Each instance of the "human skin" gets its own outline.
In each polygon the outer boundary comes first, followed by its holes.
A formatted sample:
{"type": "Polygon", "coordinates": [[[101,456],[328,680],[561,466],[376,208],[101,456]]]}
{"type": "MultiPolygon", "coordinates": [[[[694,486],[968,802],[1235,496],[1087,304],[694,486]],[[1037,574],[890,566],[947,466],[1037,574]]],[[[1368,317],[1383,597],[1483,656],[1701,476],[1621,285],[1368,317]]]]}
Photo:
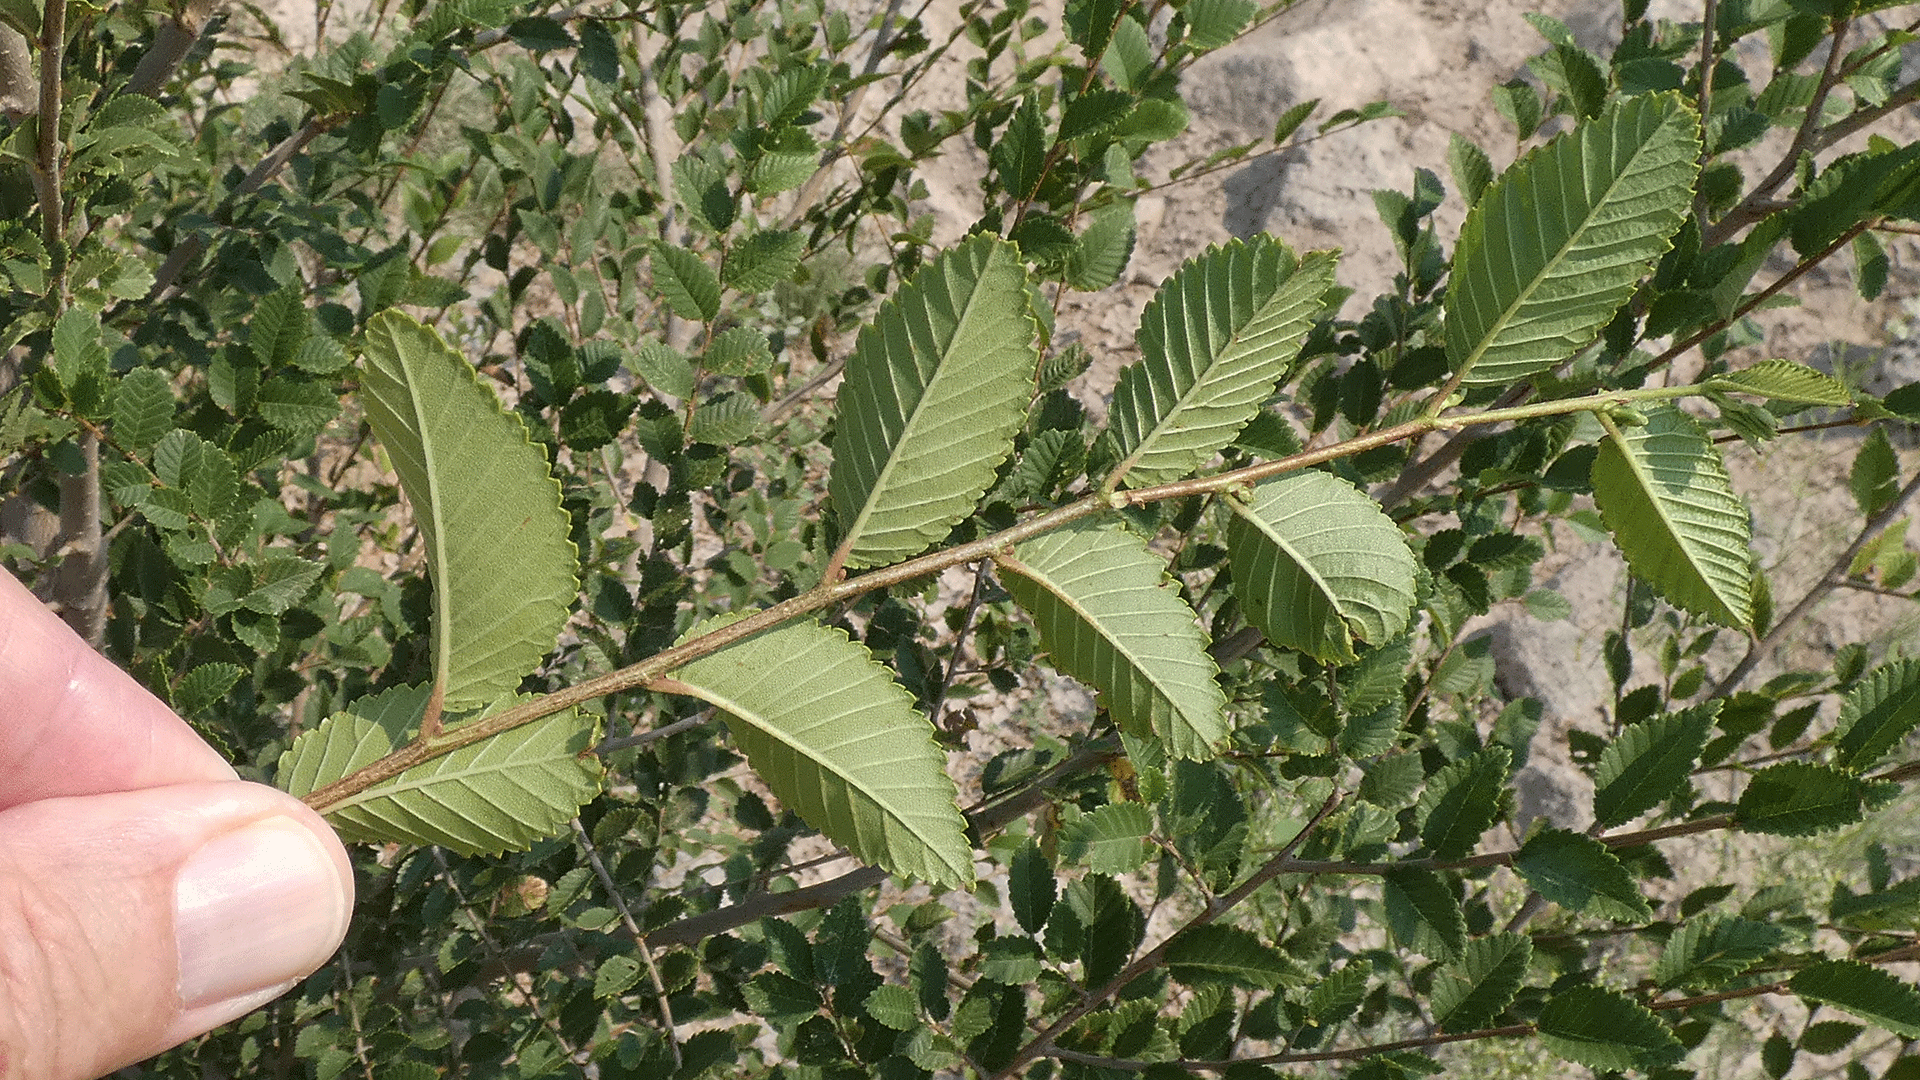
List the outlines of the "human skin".
{"type": "Polygon", "coordinates": [[[332,830],[300,801],[268,787],[240,780],[228,764],[160,701],[76,636],[11,576],[0,572],[0,1080],[88,1080],[150,1056],[270,1002],[328,959],[344,936],[354,897],[350,862],[332,830]]]}

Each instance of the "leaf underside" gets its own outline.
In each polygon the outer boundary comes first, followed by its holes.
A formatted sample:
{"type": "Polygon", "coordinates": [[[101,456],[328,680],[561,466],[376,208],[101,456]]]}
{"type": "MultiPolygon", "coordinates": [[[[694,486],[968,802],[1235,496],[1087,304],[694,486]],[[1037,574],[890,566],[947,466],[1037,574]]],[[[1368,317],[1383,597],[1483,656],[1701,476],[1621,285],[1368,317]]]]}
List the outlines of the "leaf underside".
{"type": "Polygon", "coordinates": [[[1157,736],[1173,756],[1193,759],[1213,757],[1230,733],[1223,712],[1226,700],[1215,679],[1218,669],[1206,650],[1206,640],[1193,612],[1165,581],[1165,561],[1149,551],[1144,542],[1124,531],[1078,523],[1019,545],[1012,558],[999,561],[1004,587],[1035,620],[1043,644],[1061,671],[1098,688],[1121,729],[1137,736],[1157,736]]]}
{"type": "Polygon", "coordinates": [[[1109,483],[1143,487],[1186,477],[1229,443],[1265,403],[1288,370],[1332,283],[1336,255],[1317,251],[1297,260],[1285,246],[1261,233],[1245,243],[1237,239],[1188,261],[1165,283],[1144,311],[1136,338],[1143,358],[1122,371],[1113,399],[1110,427],[1120,462],[1109,483]]]}
{"type": "Polygon", "coordinates": [[[544,452],[530,442],[524,424],[481,384],[474,369],[432,330],[404,315],[388,310],[368,322],[362,399],[374,434],[391,459],[421,535],[434,592],[433,652],[435,677],[444,685],[443,707],[450,713],[481,707],[510,694],[553,647],[577,590],[577,561],[558,482],[551,476],[544,452]]]}
{"type": "MultiPolygon", "coordinates": [[[[892,872],[947,886],[965,887],[973,881],[972,850],[931,724],[886,669],[842,631],[812,623],[793,623],[730,644],[670,673],[689,692],[725,712],[732,736],[771,791],[821,833],[863,860],[892,872]]],[[[698,626],[682,641],[725,625],[724,617],[698,626]]]]}
{"type": "Polygon", "coordinates": [[[862,330],[838,397],[837,432],[829,486],[851,567],[881,566],[918,554],[967,516],[1011,449],[1031,394],[1038,356],[1023,267],[1014,245],[983,235],[938,256],[909,279],[862,330]]]}
{"type": "Polygon", "coordinates": [[[1675,606],[1729,626],[1743,627],[1751,621],[1752,597],[1748,512],[1734,492],[1718,451],[1690,419],[1673,408],[1649,409],[1645,426],[1621,429],[1602,443],[1591,472],[1595,501],[1634,573],[1675,606]]]}
{"type": "MultiPolygon", "coordinates": [[[[599,793],[601,770],[598,759],[588,751],[596,739],[597,721],[571,709],[513,729],[429,761],[348,798],[326,816],[344,840],[440,845],[469,856],[528,849],[536,841],[560,833],[582,805],[599,793]]],[[[297,739],[281,758],[276,781],[289,793],[302,797],[404,747],[418,726],[430,695],[428,686],[400,687],[361,699],[297,739]]]]}
{"type": "Polygon", "coordinates": [[[1445,302],[1446,342],[1450,366],[1468,386],[1510,384],[1557,364],[1593,339],[1667,246],[1689,210],[1698,154],[1697,117],[1675,93],[1631,97],[1612,104],[1600,116],[1528,154],[1485,190],[1463,224],[1445,302]]]}
{"type": "Polygon", "coordinates": [[[1377,645],[1395,638],[1407,627],[1415,596],[1415,564],[1400,530],[1372,499],[1337,476],[1307,470],[1260,483],[1245,502],[1229,501],[1234,513],[1228,528],[1228,549],[1233,572],[1233,589],[1251,621],[1276,645],[1296,649],[1324,662],[1350,663],[1356,660],[1355,642],[1377,645]]]}

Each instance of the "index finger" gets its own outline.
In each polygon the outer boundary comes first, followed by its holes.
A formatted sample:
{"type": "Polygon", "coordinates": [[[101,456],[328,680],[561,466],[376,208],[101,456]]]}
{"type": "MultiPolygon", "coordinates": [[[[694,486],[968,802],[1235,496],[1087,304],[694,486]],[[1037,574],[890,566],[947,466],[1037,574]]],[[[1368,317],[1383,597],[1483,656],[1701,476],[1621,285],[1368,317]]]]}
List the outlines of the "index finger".
{"type": "Polygon", "coordinates": [[[48,798],[135,790],[195,781],[236,779],[232,767],[175,714],[124,671],[93,650],[8,573],[0,572],[0,764],[0,810],[48,798]]]}

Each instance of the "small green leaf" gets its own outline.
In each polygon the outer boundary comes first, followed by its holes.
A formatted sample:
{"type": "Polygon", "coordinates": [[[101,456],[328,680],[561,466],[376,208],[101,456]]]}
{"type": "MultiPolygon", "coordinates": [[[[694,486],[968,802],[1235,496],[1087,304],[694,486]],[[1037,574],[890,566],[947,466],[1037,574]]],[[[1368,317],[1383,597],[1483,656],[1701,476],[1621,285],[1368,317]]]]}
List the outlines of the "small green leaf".
{"type": "Polygon", "coordinates": [[[864,1007],[868,1015],[881,1024],[894,1031],[910,1031],[921,1023],[917,1009],[913,992],[907,987],[890,984],[882,984],[874,988],[865,999],[864,1007]]]}
{"type": "Polygon", "coordinates": [[[819,992],[812,986],[781,972],[762,972],[746,982],[740,989],[750,1007],[760,1016],[777,1023],[790,1023],[818,1014],[822,1004],[819,992]]]}
{"type": "Polygon", "coordinates": [[[1228,738],[1223,695],[1196,616],[1165,581],[1165,563],[1130,533],[1080,522],[1019,545],[1011,558],[999,560],[1003,582],[1018,604],[1035,618],[1042,642],[1058,669],[1097,687],[1124,732],[1158,737],[1177,758],[1210,758],[1228,738]]]}
{"type": "Polygon", "coordinates": [[[1233,571],[1232,587],[1250,619],[1274,644],[1299,650],[1328,664],[1356,661],[1355,644],[1383,645],[1406,630],[1414,604],[1416,566],[1401,531],[1373,500],[1343,479],[1321,471],[1302,471],[1259,483],[1247,499],[1231,499],[1227,544],[1233,571]]]}
{"type": "Polygon", "coordinates": [[[1907,1039],[1920,1038],[1920,991],[1883,969],[1856,960],[1825,960],[1803,969],[1788,982],[1793,992],[1808,1000],[1839,1008],[1859,1018],[1907,1039]]]}
{"type": "Polygon", "coordinates": [[[1863,514],[1871,517],[1892,503],[1898,493],[1900,476],[1898,460],[1883,426],[1875,426],[1869,433],[1855,457],[1849,473],[1849,486],[1863,514]]]}
{"type": "Polygon", "coordinates": [[[1553,993],[1535,1024],[1541,1041],[1548,1049],[1573,1062],[1597,1069],[1649,1069],[1679,1061],[1686,1049],[1654,1013],[1621,994],[1592,985],[1576,985],[1553,993]]]}
{"type": "Polygon", "coordinates": [[[660,392],[682,399],[691,396],[695,388],[695,374],[692,365],[677,351],[659,341],[645,340],[625,359],[629,370],[644,380],[648,386],[660,392]]]}
{"type": "Polygon", "coordinates": [[[368,324],[362,400],[375,435],[392,460],[420,531],[434,593],[433,652],[435,679],[444,687],[444,707],[450,714],[492,703],[512,691],[553,647],[578,589],[569,515],[560,507],[560,486],[550,473],[544,451],[530,443],[524,423],[480,383],[476,371],[434,331],[396,311],[377,314],[368,324]]]}
{"type": "MultiPolygon", "coordinates": [[[[863,860],[890,871],[942,885],[965,886],[973,880],[972,853],[932,726],[886,668],[840,630],[809,623],[792,623],[735,642],[669,673],[679,689],[722,709],[733,737],[773,793],[828,838],[863,860]]],[[[722,627],[727,618],[694,627],[682,640],[722,627]]]]}
{"type": "Polygon", "coordinates": [[[700,322],[710,321],[718,315],[721,301],[721,284],[713,270],[693,251],[660,242],[653,248],[651,263],[655,286],[674,313],[685,319],[700,322]]]}
{"type": "Polygon", "coordinates": [[[1180,11],[1188,26],[1188,43],[1197,50],[1213,50],[1232,42],[1251,21],[1259,8],[1252,0],[1190,0],[1180,11]]]}
{"type": "Polygon", "coordinates": [[[1298,969],[1278,951],[1246,930],[1221,924],[1209,924],[1185,929],[1170,943],[1164,959],[1169,975],[1175,980],[1192,987],[1219,984],[1269,990],[1298,980],[1298,969]]]}
{"type": "Polygon", "coordinates": [[[715,336],[700,357],[699,366],[712,373],[746,377],[765,374],[771,369],[774,360],[766,335],[758,329],[743,326],[728,329],[715,336]]]}
{"type": "Polygon", "coordinates": [[[622,996],[637,983],[643,974],[642,964],[632,956],[622,953],[609,957],[601,963],[595,973],[593,992],[594,998],[601,1000],[622,996]]]}
{"type": "Polygon", "coordinates": [[[312,316],[298,290],[283,289],[263,297],[256,305],[248,324],[248,345],[260,363],[269,367],[293,363],[312,334],[312,316]]]}
{"type": "MultiPolygon", "coordinates": [[[[428,761],[334,804],[326,816],[346,841],[440,844],[467,856],[527,849],[535,841],[562,833],[583,804],[600,791],[599,759],[587,752],[597,738],[597,721],[571,709],[510,730],[428,761]]],[[[280,759],[276,783],[294,796],[304,796],[404,747],[416,730],[430,697],[427,686],[402,686],[359,700],[298,738],[280,759]]],[[[505,698],[500,706],[518,704],[515,698],[505,698]]]]}
{"type": "Polygon", "coordinates": [[[1152,828],[1152,815],[1144,804],[1136,802],[1119,802],[1101,806],[1060,828],[1059,839],[1063,855],[1086,865],[1093,873],[1112,874],[1130,873],[1145,863],[1148,853],[1147,838],[1152,828]]]}
{"type": "Polygon", "coordinates": [[[1730,626],[1747,626],[1752,616],[1751,556],[1747,510],[1732,488],[1718,451],[1689,418],[1669,406],[1647,411],[1645,426],[1618,428],[1602,444],[1591,471],[1595,502],[1633,572],[1673,605],[1730,626]]]}
{"type": "Polygon", "coordinates": [[[1843,702],[1834,739],[1834,762],[1842,768],[1863,769],[1871,767],[1920,724],[1920,660],[1906,659],[1881,666],[1854,686],[1843,702]]]}
{"type": "Polygon", "coordinates": [[[195,716],[218,702],[233,688],[246,673],[244,669],[232,663],[215,662],[199,665],[182,677],[171,691],[171,703],[175,711],[185,717],[195,716]]]}
{"type": "Polygon", "coordinates": [[[1767,767],[1752,776],[1733,813],[1738,826],[1752,832],[1792,836],[1809,835],[1861,821],[1865,784],[1856,775],[1827,766],[1804,762],[1786,762],[1767,767]]]}
{"type": "Polygon", "coordinates": [[[1488,155],[1474,143],[1456,132],[1450,135],[1447,157],[1450,172],[1467,205],[1472,208],[1494,179],[1494,170],[1488,155]]]}
{"type": "Polygon", "coordinates": [[[1084,291],[1098,291],[1112,285],[1125,269],[1135,244],[1134,208],[1131,202],[1119,201],[1097,209],[1090,214],[1087,226],[1076,239],[1072,250],[1067,257],[1064,280],[1074,288],[1084,291]]]}
{"type": "Polygon", "coordinates": [[[1504,746],[1487,747],[1436,772],[1416,806],[1415,815],[1420,824],[1422,842],[1434,857],[1444,859],[1459,858],[1472,850],[1481,835],[1501,814],[1512,755],[1504,746]]]}
{"type": "Polygon", "coordinates": [[[1008,898],[1016,919],[1028,934],[1038,934],[1044,927],[1052,910],[1056,897],[1054,870],[1047,857],[1033,841],[1029,839],[1015,854],[1009,866],[1008,898]]]}
{"type": "Polygon", "coordinates": [[[1008,125],[994,145],[990,155],[995,174],[1003,190],[1017,199],[1025,199],[1031,196],[1040,181],[1048,145],[1045,121],[1036,103],[1029,97],[1014,113],[1008,125]]]}
{"type": "Polygon", "coordinates": [[[175,401],[170,380],[161,371],[151,368],[136,368],[120,378],[115,387],[113,413],[113,438],[123,449],[144,453],[172,429],[175,410],[175,401]]]}
{"type": "Polygon", "coordinates": [[[272,377],[260,387],[255,396],[255,407],[263,420],[274,427],[298,436],[317,435],[341,413],[338,397],[330,387],[290,374],[272,377]]]}
{"type": "Polygon", "coordinates": [[[1747,368],[1708,379],[1709,388],[1754,394],[1778,401],[1807,404],[1841,406],[1852,404],[1854,398],[1843,382],[1813,368],[1784,359],[1763,360],[1747,368]]]}
{"type": "Polygon", "coordinates": [[[1852,242],[1852,253],[1854,260],[1854,278],[1856,289],[1863,299],[1870,302],[1877,299],[1887,284],[1890,268],[1888,255],[1873,231],[1864,231],[1855,236],[1852,242]]]}
{"type": "Polygon", "coordinates": [[[1732,979],[1771,954],[1787,942],[1787,933],[1781,928],[1767,923],[1716,915],[1682,921],[1668,940],[1654,971],[1654,979],[1661,987],[1710,987],[1732,979]]]}
{"type": "Polygon", "coordinates": [[[798,267],[806,248],[806,237],[797,231],[766,230],[756,233],[729,249],[723,266],[722,280],[725,285],[749,294],[764,292],[790,277],[798,267]]]}
{"type": "Polygon", "coordinates": [[[1509,1006],[1525,979],[1532,952],[1531,940],[1521,933],[1502,933],[1469,941],[1460,959],[1442,966],[1434,978],[1431,1003],[1435,1024],[1447,1032],[1471,1031],[1491,1023],[1509,1006]]]}
{"type": "Polygon", "coordinates": [[[1298,130],[1319,106],[1321,100],[1317,98],[1295,104],[1282,113],[1276,122],[1272,138],[1276,145],[1283,143],[1298,130]]]}
{"type": "Polygon", "coordinates": [[[1438,960],[1452,960],[1464,955],[1467,943],[1467,925],[1457,897],[1453,889],[1441,875],[1430,871],[1400,870],[1384,876],[1383,901],[1389,924],[1395,936],[1404,947],[1438,960]]]}
{"type": "Polygon", "coordinates": [[[1643,921],[1652,918],[1652,911],[1623,864],[1601,841],[1578,833],[1557,829],[1544,829],[1529,839],[1515,856],[1514,870],[1546,899],[1579,914],[1590,914],[1619,921],[1643,921]]]}
{"type": "Polygon", "coordinates": [[[1618,826],[1653,808],[1685,784],[1711,732],[1723,702],[1711,701],[1699,706],[1626,727],[1603,753],[1595,773],[1594,813],[1597,825],[1607,828],[1618,826]]]}

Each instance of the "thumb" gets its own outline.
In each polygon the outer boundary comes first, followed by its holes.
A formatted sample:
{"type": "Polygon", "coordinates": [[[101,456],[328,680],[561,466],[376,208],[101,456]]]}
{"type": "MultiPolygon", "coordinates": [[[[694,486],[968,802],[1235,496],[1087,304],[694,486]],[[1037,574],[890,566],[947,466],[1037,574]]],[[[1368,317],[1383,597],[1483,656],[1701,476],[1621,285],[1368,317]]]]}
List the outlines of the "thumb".
{"type": "Polygon", "coordinates": [[[297,800],[265,786],[237,781],[214,781],[36,801],[0,811],[0,1075],[15,1080],[88,1080],[161,1051],[269,1002],[327,960],[344,936],[354,898],[350,863],[330,828],[297,800]]]}

